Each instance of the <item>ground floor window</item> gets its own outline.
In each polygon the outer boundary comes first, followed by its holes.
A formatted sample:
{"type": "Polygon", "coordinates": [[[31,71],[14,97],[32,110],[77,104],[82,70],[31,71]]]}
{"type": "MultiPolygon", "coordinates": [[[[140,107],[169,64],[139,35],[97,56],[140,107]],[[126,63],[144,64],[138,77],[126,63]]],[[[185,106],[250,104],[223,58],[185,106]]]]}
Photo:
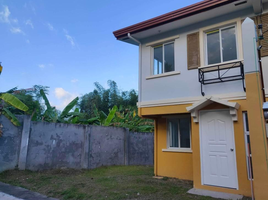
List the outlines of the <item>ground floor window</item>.
{"type": "Polygon", "coordinates": [[[190,135],[191,129],[191,119],[190,115],[184,115],[179,117],[169,118],[167,119],[168,133],[168,148],[172,148],[189,149],[191,148],[191,139],[190,135]]]}
{"type": "Polygon", "coordinates": [[[248,117],[247,112],[245,112],[243,113],[244,125],[244,130],[245,140],[246,156],[247,164],[248,178],[249,180],[253,179],[253,176],[252,161],[251,146],[250,141],[250,135],[248,121],[248,117]]]}

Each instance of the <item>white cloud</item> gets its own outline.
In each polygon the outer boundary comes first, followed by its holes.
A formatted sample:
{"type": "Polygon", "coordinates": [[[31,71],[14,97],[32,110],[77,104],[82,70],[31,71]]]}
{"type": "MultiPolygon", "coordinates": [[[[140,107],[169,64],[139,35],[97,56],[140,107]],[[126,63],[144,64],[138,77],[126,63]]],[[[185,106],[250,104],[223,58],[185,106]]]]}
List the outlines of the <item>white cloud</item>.
{"type": "Polygon", "coordinates": [[[29,19],[25,21],[25,24],[31,26],[32,29],[34,29],[34,27],[32,21],[29,19]]]}
{"type": "Polygon", "coordinates": [[[47,23],[47,26],[50,31],[54,31],[54,27],[49,23],[47,23]]]}
{"type": "Polygon", "coordinates": [[[65,108],[74,98],[76,98],[77,95],[71,93],[67,91],[62,88],[55,88],[54,93],[56,97],[60,102],[60,104],[55,106],[57,107],[56,108],[61,110],[65,108]]]}
{"type": "Polygon", "coordinates": [[[71,82],[74,83],[78,82],[80,80],[76,79],[72,79],[71,82]]]}
{"type": "Polygon", "coordinates": [[[0,13],[0,22],[5,23],[10,23],[10,19],[9,18],[11,13],[10,12],[8,6],[3,6],[3,9],[0,13]]]}
{"type": "Polygon", "coordinates": [[[4,4],[3,9],[4,10],[0,11],[0,22],[3,23],[11,24],[12,23],[18,23],[18,19],[14,18],[14,19],[10,17],[11,13],[8,7],[9,6],[5,6],[4,4]]]}
{"type": "Polygon", "coordinates": [[[72,46],[76,46],[75,45],[73,38],[69,35],[65,34],[67,35],[65,35],[67,39],[71,44],[72,46]]]}
{"type": "Polygon", "coordinates": [[[14,18],[14,19],[10,17],[11,15],[11,13],[8,7],[4,5],[2,11],[0,11],[0,23],[5,23],[9,25],[11,33],[18,34],[18,33],[23,34],[25,33],[18,27],[13,27],[12,23],[13,24],[14,24],[18,23],[18,19],[14,18]]]}
{"type": "Polygon", "coordinates": [[[24,34],[24,33],[19,27],[15,28],[16,27],[12,27],[11,29],[10,27],[10,31],[15,34],[21,33],[19,34],[24,34]]]}
{"type": "Polygon", "coordinates": [[[53,67],[54,65],[50,63],[48,64],[39,64],[38,67],[42,69],[46,68],[47,67],[53,67]]]}
{"type": "Polygon", "coordinates": [[[42,69],[46,67],[45,64],[39,64],[38,67],[42,69]]]}
{"type": "Polygon", "coordinates": [[[74,41],[74,38],[73,37],[69,35],[67,30],[63,29],[63,30],[65,34],[66,39],[69,41],[72,46],[75,46],[76,45],[74,41]]]}

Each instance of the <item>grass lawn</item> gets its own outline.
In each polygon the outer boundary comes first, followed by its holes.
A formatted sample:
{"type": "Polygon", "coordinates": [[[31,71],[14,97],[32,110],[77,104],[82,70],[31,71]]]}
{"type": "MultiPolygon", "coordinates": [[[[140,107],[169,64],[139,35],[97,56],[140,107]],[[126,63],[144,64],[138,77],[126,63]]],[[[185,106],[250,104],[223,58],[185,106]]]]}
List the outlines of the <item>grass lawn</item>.
{"type": "Polygon", "coordinates": [[[212,200],[214,198],[191,195],[186,193],[192,186],[192,182],[188,181],[183,181],[175,179],[165,178],[161,180],[152,178],[153,174],[153,167],[133,166],[114,166],[112,167],[103,167],[91,170],[72,170],[68,169],[64,170],[53,170],[40,172],[22,171],[12,170],[14,171],[7,171],[0,174],[0,181],[13,185],[19,186],[48,196],[65,200],[85,200],[89,199],[108,200],[133,199],[143,200],[147,199],[158,200],[169,200],[173,199],[180,200],[212,200]]]}

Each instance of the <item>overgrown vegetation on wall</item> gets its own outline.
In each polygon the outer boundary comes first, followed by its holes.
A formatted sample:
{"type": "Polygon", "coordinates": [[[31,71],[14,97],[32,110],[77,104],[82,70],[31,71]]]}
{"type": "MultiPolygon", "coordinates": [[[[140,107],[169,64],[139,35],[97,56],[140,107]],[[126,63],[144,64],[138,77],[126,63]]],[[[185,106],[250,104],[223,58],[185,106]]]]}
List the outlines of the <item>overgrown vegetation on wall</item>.
{"type": "Polygon", "coordinates": [[[10,112],[14,115],[27,114],[32,116],[32,121],[40,121],[55,122],[77,124],[81,124],[123,127],[128,128],[132,131],[143,132],[152,132],[154,129],[154,125],[152,120],[140,118],[137,114],[137,108],[136,104],[138,100],[138,96],[136,90],[124,91],[119,90],[116,82],[109,80],[107,83],[110,88],[106,89],[99,83],[94,83],[95,87],[93,91],[86,94],[81,97],[77,97],[70,102],[62,111],[57,110],[56,107],[52,107],[47,97],[48,93],[48,87],[44,86],[36,85],[29,90],[18,90],[16,87],[11,90],[12,95],[18,99],[29,108],[26,110],[19,109],[10,104],[8,104],[10,112]]]}

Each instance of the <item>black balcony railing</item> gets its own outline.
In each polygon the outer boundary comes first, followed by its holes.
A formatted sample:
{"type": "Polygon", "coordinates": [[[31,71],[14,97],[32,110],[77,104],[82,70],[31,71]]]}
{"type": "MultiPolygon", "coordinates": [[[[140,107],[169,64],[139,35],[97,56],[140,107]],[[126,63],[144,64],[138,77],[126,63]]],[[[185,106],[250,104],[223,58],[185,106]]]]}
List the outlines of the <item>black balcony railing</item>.
{"type": "Polygon", "coordinates": [[[233,62],[224,63],[213,65],[211,65],[206,67],[202,67],[198,69],[199,77],[199,81],[201,84],[201,93],[204,97],[205,94],[203,90],[204,85],[220,83],[225,82],[235,81],[242,80],[242,84],[244,91],[246,91],[244,81],[244,68],[243,61],[235,61],[233,62]],[[212,78],[210,77],[213,76],[212,78]]]}

